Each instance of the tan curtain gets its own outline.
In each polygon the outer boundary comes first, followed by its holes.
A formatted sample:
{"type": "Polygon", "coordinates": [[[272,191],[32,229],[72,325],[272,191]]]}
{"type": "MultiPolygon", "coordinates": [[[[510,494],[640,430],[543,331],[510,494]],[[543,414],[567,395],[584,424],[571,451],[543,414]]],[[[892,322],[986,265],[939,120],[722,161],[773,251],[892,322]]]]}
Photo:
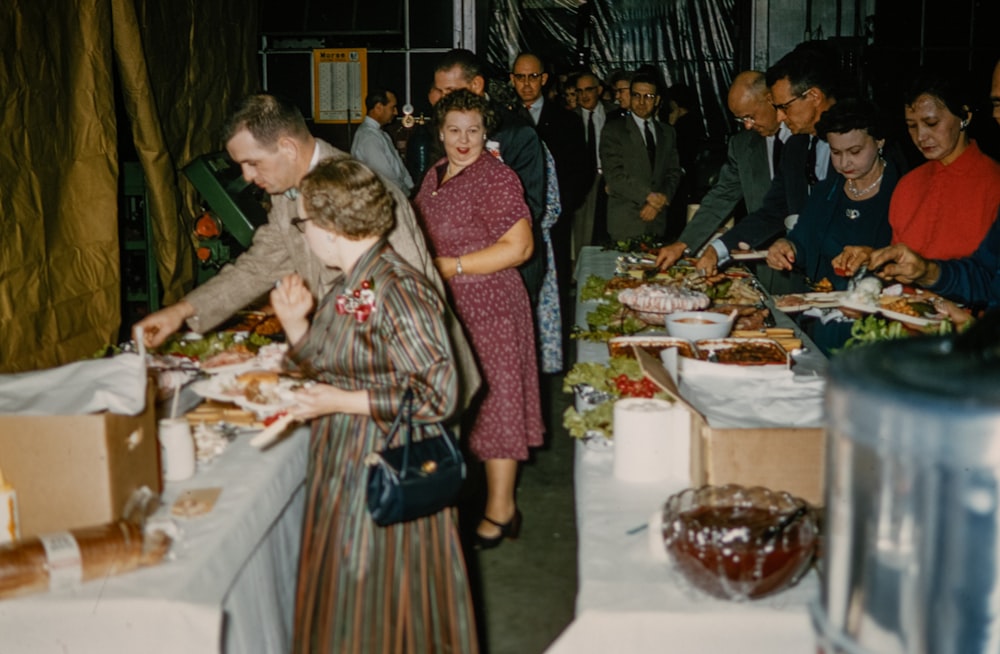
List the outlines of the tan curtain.
{"type": "Polygon", "coordinates": [[[80,0],[57,3],[34,0],[6,0],[0,10],[0,104],[4,108],[0,116],[0,219],[3,225],[0,237],[0,368],[7,371],[45,367],[81,358],[116,338],[119,325],[119,255],[117,225],[117,150],[112,73],[111,6],[106,0],[80,0]]]}
{"type": "Polygon", "coordinates": [[[118,134],[131,134],[147,177],[159,270],[167,303],[176,300],[191,284],[193,274],[191,224],[199,210],[192,189],[176,170],[196,155],[219,149],[218,130],[234,100],[257,86],[257,2],[239,0],[7,0],[0,3],[0,213],[0,373],[49,367],[87,357],[104,345],[116,342],[121,321],[118,226],[118,134]],[[115,66],[121,83],[129,125],[117,126],[114,95],[115,66]]]}

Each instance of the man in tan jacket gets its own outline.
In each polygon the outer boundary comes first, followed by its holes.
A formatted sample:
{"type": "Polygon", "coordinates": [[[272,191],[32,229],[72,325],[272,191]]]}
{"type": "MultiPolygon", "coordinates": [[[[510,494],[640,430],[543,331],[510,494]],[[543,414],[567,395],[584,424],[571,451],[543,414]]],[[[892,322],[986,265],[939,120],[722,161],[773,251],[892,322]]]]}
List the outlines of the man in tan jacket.
{"type": "MultiPolygon", "coordinates": [[[[267,223],[257,228],[250,248],[215,276],[193,290],[178,302],[142,319],[136,325],[143,327],[146,346],[159,346],[185,322],[196,332],[209,331],[268,292],[277,280],[292,272],[298,272],[319,300],[341,273],[326,267],[312,254],[303,235],[290,224],[296,213],[297,184],[319,161],[329,158],[345,158],[350,155],[311,135],[298,107],[270,95],[260,94],[247,97],[227,122],[224,131],[226,149],[233,161],[240,165],[244,179],[267,191],[272,199],[267,223]]],[[[444,287],[427,248],[424,236],[417,224],[411,205],[398,187],[382,178],[395,200],[395,226],[388,236],[388,243],[410,264],[425,275],[444,297],[444,287]]],[[[449,309],[447,321],[462,384],[461,399],[464,407],[478,388],[481,380],[468,343],[454,314],[449,309]]]]}

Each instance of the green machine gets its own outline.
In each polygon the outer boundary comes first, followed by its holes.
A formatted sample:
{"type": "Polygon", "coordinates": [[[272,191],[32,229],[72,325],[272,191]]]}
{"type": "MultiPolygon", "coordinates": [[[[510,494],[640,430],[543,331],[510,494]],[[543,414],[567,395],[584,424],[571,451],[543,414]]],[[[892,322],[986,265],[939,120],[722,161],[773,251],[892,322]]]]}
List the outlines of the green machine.
{"type": "Polygon", "coordinates": [[[255,229],[267,222],[267,212],[262,202],[267,196],[261,189],[243,179],[240,166],[233,162],[224,151],[200,155],[181,170],[200,193],[207,211],[196,220],[195,231],[199,239],[198,258],[200,263],[197,282],[201,283],[215,274],[217,270],[250,246],[255,229]]]}

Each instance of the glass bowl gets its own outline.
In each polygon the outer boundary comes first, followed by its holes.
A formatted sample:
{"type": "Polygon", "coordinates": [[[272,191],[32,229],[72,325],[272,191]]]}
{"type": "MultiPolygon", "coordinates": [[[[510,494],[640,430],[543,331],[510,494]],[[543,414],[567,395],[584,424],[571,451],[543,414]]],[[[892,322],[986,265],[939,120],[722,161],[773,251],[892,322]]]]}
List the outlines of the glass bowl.
{"type": "Polygon", "coordinates": [[[811,567],[818,546],[819,534],[815,513],[808,503],[785,492],[778,492],[759,487],[728,485],[687,489],[668,498],[663,510],[663,540],[669,556],[685,579],[695,587],[715,597],[736,600],[756,599],[779,592],[795,584],[811,567]]]}

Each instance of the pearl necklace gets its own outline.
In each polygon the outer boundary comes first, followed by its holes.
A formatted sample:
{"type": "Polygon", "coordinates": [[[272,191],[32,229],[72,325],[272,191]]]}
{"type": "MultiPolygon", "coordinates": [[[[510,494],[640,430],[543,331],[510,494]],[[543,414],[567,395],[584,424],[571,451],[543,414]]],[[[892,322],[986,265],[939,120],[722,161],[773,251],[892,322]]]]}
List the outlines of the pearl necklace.
{"type": "Polygon", "coordinates": [[[865,195],[878,186],[884,177],[885,167],[884,159],[879,160],[882,165],[882,171],[878,178],[870,185],[861,190],[857,189],[854,178],[847,180],[848,189],[855,198],[857,198],[865,195]]]}

